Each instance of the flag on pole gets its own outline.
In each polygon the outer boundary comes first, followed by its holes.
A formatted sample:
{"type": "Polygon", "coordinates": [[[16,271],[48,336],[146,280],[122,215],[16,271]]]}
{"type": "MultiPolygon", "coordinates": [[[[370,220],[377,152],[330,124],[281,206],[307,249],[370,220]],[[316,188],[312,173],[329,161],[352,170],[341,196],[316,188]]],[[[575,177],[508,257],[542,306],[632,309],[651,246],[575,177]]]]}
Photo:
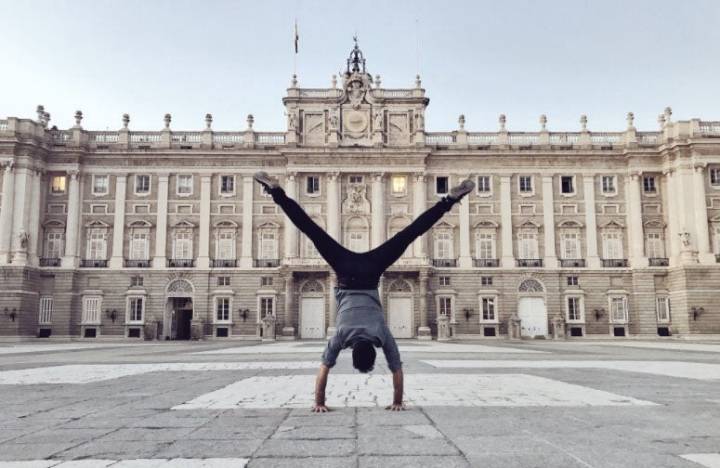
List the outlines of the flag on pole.
{"type": "Polygon", "coordinates": [[[299,37],[297,19],[295,20],[294,31],[294,44],[295,54],[299,53],[298,52],[299,42],[299,37]]]}

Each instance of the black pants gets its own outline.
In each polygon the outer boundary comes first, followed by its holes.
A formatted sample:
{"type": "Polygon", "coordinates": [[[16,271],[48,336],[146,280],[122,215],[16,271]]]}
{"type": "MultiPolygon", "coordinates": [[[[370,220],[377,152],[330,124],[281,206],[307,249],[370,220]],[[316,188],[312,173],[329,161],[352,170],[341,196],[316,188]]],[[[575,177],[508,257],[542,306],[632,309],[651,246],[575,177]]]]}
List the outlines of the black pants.
{"type": "Polygon", "coordinates": [[[321,256],[325,259],[338,276],[338,286],[350,289],[370,289],[376,287],[381,274],[399,258],[412,242],[432,227],[446,212],[450,210],[456,201],[452,199],[445,197],[419,216],[410,224],[397,233],[381,245],[367,252],[359,253],[348,250],[329,235],[309,217],[296,201],[288,197],[282,188],[275,188],[270,191],[273,199],[283,210],[288,217],[299,230],[306,234],[316,247],[321,256]]]}

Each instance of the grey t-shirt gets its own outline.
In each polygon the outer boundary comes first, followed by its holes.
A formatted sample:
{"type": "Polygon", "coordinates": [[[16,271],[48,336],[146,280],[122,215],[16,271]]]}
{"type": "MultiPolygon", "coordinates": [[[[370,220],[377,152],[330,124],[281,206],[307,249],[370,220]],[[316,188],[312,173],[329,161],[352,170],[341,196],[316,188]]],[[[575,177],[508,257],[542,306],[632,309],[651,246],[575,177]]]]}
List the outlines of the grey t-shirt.
{"type": "Polygon", "coordinates": [[[369,340],[378,347],[382,347],[389,367],[392,373],[402,368],[402,364],[398,348],[394,338],[386,325],[377,289],[347,289],[335,288],[335,295],[337,303],[337,309],[336,334],[330,339],[322,356],[322,362],[329,367],[334,367],[338,355],[342,349],[350,347],[358,340],[362,339],[369,340]]]}

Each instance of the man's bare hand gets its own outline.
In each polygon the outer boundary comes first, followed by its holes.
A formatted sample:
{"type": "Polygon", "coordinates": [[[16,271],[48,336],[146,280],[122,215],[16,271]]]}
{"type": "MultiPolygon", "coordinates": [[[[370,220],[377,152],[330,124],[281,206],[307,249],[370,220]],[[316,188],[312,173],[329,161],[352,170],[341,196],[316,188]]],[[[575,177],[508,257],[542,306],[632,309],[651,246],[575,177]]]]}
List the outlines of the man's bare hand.
{"type": "Polygon", "coordinates": [[[386,407],[385,409],[391,411],[404,411],[408,408],[402,403],[398,404],[397,403],[393,403],[393,404],[386,407]]]}
{"type": "Polygon", "coordinates": [[[311,410],[312,412],[317,413],[325,413],[330,411],[330,409],[324,404],[315,404],[311,410]]]}

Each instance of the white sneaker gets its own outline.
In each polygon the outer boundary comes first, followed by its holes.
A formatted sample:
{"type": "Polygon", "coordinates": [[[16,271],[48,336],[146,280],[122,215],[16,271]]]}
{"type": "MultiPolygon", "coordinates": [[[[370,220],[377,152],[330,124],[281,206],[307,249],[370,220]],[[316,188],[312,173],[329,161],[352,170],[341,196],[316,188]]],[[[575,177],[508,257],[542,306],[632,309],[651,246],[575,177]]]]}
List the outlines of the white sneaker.
{"type": "Polygon", "coordinates": [[[474,189],[475,185],[474,181],[470,179],[466,179],[456,186],[450,189],[448,197],[457,201],[469,193],[474,189]]]}
{"type": "Polygon", "coordinates": [[[261,184],[266,192],[269,193],[271,189],[278,188],[280,186],[276,178],[269,176],[267,172],[263,171],[259,171],[254,174],[253,178],[254,178],[257,182],[261,184]]]}

